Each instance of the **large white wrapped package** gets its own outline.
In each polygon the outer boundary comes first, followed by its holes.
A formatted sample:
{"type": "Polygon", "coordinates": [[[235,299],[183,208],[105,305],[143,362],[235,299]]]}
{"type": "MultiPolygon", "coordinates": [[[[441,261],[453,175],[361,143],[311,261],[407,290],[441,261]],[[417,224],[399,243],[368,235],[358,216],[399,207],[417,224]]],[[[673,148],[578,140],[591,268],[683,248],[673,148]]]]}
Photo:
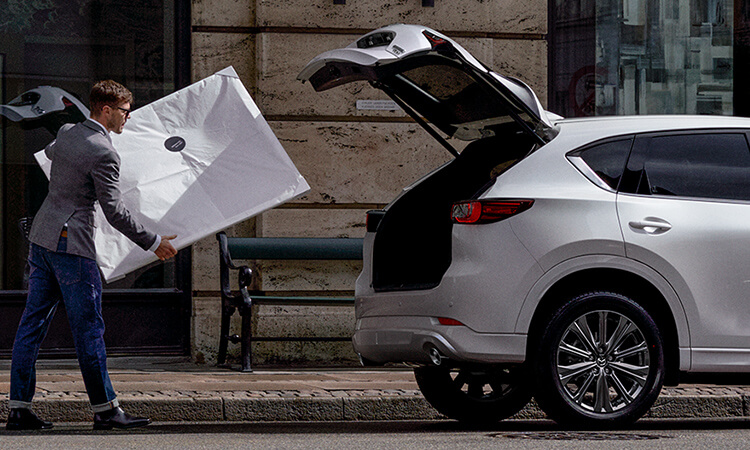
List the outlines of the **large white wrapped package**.
{"type": "MultiPolygon", "coordinates": [[[[121,158],[120,185],[123,201],[135,218],[149,230],[161,235],[179,235],[172,243],[178,250],[218,231],[301,195],[309,190],[309,186],[287,155],[233,69],[229,67],[188,87],[134,111],[120,135],[110,133],[113,143],[121,158]]],[[[132,271],[157,260],[155,253],[144,251],[109,225],[97,203],[97,227],[95,239],[98,263],[107,282],[123,277],[132,271]]],[[[49,177],[49,163],[43,151],[36,154],[37,159],[49,177]]]]}

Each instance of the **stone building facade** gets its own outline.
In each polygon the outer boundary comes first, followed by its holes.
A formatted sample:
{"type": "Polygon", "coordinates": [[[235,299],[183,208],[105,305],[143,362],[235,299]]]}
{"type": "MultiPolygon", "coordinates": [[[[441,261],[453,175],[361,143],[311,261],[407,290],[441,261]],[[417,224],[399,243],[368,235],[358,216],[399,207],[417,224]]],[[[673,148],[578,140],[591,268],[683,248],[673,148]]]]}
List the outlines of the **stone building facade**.
{"type": "MultiPolygon", "coordinates": [[[[357,100],[385,99],[385,95],[362,82],[319,93],[295,79],[306,63],[321,52],[345,46],[368,31],[392,23],[420,23],[450,35],[487,65],[505,74],[525,79],[544,102],[547,90],[547,1],[434,0],[434,6],[423,6],[421,0],[346,0],[343,5],[331,0],[290,0],[282,2],[267,0],[194,0],[192,6],[192,79],[197,80],[232,64],[292,159],[313,188],[306,196],[227,231],[232,235],[275,237],[363,237],[366,210],[383,207],[404,187],[449,159],[450,155],[401,111],[357,110],[357,100]]],[[[277,293],[290,292],[316,295],[351,294],[361,264],[349,262],[282,262],[260,261],[261,289],[277,293]]],[[[219,316],[217,245],[212,237],[193,246],[193,296],[192,351],[197,361],[212,362],[216,356],[219,316]]],[[[338,307],[263,307],[255,313],[257,334],[344,335],[352,333],[354,325],[353,309],[338,307]]],[[[254,356],[257,362],[292,362],[299,361],[352,364],[357,361],[349,343],[255,343],[254,356]]],[[[239,332],[239,317],[235,317],[234,332],[239,332]]]]}

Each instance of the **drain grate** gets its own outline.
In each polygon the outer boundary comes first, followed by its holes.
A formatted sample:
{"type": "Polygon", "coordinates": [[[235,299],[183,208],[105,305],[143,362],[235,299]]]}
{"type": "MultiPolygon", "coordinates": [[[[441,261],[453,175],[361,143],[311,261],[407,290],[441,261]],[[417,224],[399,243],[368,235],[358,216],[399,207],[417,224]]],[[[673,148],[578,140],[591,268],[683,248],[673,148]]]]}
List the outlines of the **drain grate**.
{"type": "Polygon", "coordinates": [[[671,438],[670,436],[646,434],[599,432],[521,432],[517,433],[498,433],[489,435],[494,438],[516,439],[539,440],[553,440],[576,441],[602,441],[609,440],[622,441],[651,440],[671,438]]]}

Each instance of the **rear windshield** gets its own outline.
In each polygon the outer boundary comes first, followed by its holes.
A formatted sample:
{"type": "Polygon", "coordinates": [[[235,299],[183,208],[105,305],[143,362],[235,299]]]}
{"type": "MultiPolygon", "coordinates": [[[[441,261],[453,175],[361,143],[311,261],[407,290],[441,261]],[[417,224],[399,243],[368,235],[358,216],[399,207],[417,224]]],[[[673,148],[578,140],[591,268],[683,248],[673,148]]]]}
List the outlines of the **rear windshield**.
{"type": "Polygon", "coordinates": [[[425,106],[419,111],[427,116],[434,112],[435,118],[429,118],[434,122],[443,122],[459,128],[464,124],[503,117],[502,122],[512,122],[504,106],[497,99],[497,95],[487,91],[486,87],[476,81],[469,75],[461,69],[450,65],[437,64],[418,67],[403,72],[395,77],[408,86],[417,87],[416,91],[422,93],[422,98],[420,102],[425,106]]]}
{"type": "Polygon", "coordinates": [[[405,71],[401,74],[411,81],[424,91],[441,101],[446,101],[457,96],[476,83],[470,76],[463,71],[451,66],[425,66],[405,71]]]}

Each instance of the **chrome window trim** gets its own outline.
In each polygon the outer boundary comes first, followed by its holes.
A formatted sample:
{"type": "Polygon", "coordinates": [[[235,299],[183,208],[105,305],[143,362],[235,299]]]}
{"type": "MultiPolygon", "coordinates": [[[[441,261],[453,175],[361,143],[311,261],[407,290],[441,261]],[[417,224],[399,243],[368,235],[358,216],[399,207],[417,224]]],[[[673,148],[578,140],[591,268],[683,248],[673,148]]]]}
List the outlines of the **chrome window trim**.
{"type": "Polygon", "coordinates": [[[574,155],[566,155],[567,159],[571,162],[574,167],[578,170],[588,179],[598,187],[612,193],[616,193],[616,190],[611,187],[596,174],[585,162],[580,156],[574,155]]]}

